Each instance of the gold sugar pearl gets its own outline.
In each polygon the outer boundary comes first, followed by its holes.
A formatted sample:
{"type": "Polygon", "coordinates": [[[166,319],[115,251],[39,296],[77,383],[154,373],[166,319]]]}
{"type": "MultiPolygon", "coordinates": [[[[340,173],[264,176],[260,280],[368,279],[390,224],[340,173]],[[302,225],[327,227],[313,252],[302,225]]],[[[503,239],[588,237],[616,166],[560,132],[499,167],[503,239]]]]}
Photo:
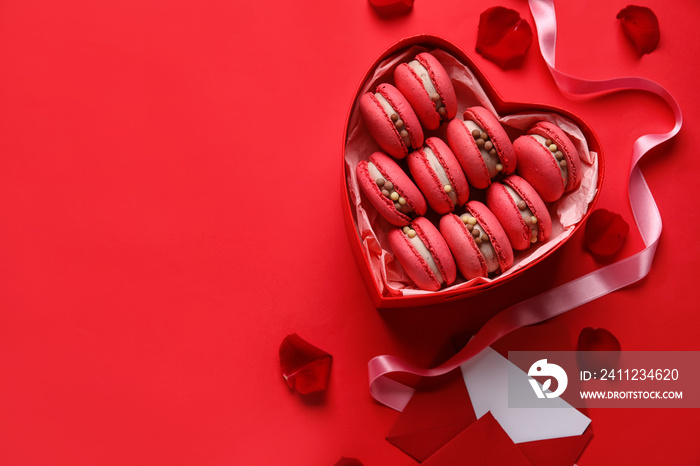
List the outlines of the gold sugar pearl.
{"type": "Polygon", "coordinates": [[[564,158],[564,154],[560,151],[556,151],[554,155],[557,160],[562,160],[564,158]]]}
{"type": "Polygon", "coordinates": [[[443,107],[439,107],[438,110],[439,114],[444,116],[446,112],[445,108],[443,107]]]}
{"type": "Polygon", "coordinates": [[[394,203],[395,208],[398,210],[400,210],[402,206],[400,203],[396,202],[397,203],[394,203]]]}
{"type": "Polygon", "coordinates": [[[467,224],[469,220],[470,216],[468,214],[464,214],[460,217],[463,223],[467,224]]]}
{"type": "Polygon", "coordinates": [[[400,131],[400,134],[402,138],[406,138],[408,137],[408,133],[407,130],[404,129],[400,131]]]}
{"type": "Polygon", "coordinates": [[[545,145],[548,146],[552,144],[552,140],[550,139],[546,139],[545,141],[545,145]]]}
{"type": "Polygon", "coordinates": [[[481,231],[479,229],[475,228],[471,231],[473,237],[480,237],[481,235],[481,231]]]}
{"type": "Polygon", "coordinates": [[[474,227],[474,225],[467,223],[467,228],[470,232],[473,231],[474,227]]]}
{"type": "Polygon", "coordinates": [[[561,160],[559,163],[559,165],[563,168],[565,168],[567,165],[567,161],[565,160],[561,160]]]}
{"type": "Polygon", "coordinates": [[[523,211],[527,208],[527,204],[522,200],[517,203],[517,208],[518,206],[519,210],[523,211]]]}
{"type": "Polygon", "coordinates": [[[395,127],[396,125],[397,129],[401,130],[405,125],[403,121],[403,120],[400,119],[395,122],[395,127]]]}
{"type": "Polygon", "coordinates": [[[495,148],[493,148],[489,150],[489,154],[494,157],[497,155],[497,152],[495,148]]]}
{"type": "Polygon", "coordinates": [[[484,132],[481,132],[480,134],[480,138],[486,140],[490,139],[489,138],[488,134],[484,132]]]}
{"type": "Polygon", "coordinates": [[[480,137],[481,131],[477,129],[472,130],[472,133],[471,133],[474,138],[477,139],[480,137]]]}
{"type": "Polygon", "coordinates": [[[537,242],[537,237],[534,237],[534,236],[530,238],[530,242],[533,244],[537,242]]]}
{"type": "Polygon", "coordinates": [[[392,190],[394,187],[393,183],[390,181],[386,181],[385,185],[384,183],[384,188],[388,190],[392,190]]]}
{"type": "Polygon", "coordinates": [[[488,243],[489,241],[489,237],[487,235],[483,234],[480,238],[482,241],[488,243]]]}
{"type": "Polygon", "coordinates": [[[492,142],[487,140],[486,142],[485,140],[484,148],[485,150],[490,151],[494,147],[492,142]]]}
{"type": "Polygon", "coordinates": [[[398,201],[400,195],[396,192],[395,191],[391,193],[390,198],[394,201],[398,201]]]}
{"type": "Polygon", "coordinates": [[[416,234],[415,230],[411,229],[410,229],[407,234],[407,235],[409,238],[413,238],[417,235],[416,234]]]}
{"type": "Polygon", "coordinates": [[[436,102],[440,100],[440,97],[438,93],[432,93],[430,97],[432,101],[434,101],[436,102]]]}
{"type": "Polygon", "coordinates": [[[386,180],[382,178],[379,178],[375,180],[377,185],[381,187],[385,185],[386,180]]]}
{"type": "Polygon", "coordinates": [[[503,165],[501,164],[497,164],[495,168],[496,168],[497,171],[499,171],[503,170],[503,165]]]}
{"type": "Polygon", "coordinates": [[[469,224],[471,225],[475,225],[477,223],[477,219],[474,217],[470,217],[468,221],[469,224]]]}
{"type": "Polygon", "coordinates": [[[399,119],[399,115],[395,113],[393,113],[390,118],[393,122],[397,122],[399,119]]]}
{"type": "Polygon", "coordinates": [[[550,144],[548,147],[551,152],[555,152],[557,151],[557,147],[556,144],[550,144]]]}
{"type": "Polygon", "coordinates": [[[447,184],[449,185],[445,185],[443,189],[444,189],[445,193],[449,193],[452,192],[452,188],[451,185],[447,184]]]}
{"type": "Polygon", "coordinates": [[[482,243],[482,239],[481,237],[478,237],[474,238],[474,240],[477,245],[481,245],[482,243]]]}
{"type": "Polygon", "coordinates": [[[410,227],[408,226],[404,226],[402,230],[406,235],[410,230],[410,227]]]}
{"type": "Polygon", "coordinates": [[[530,224],[531,222],[531,218],[530,216],[526,216],[525,218],[524,216],[524,220],[526,224],[530,224]]]}
{"type": "Polygon", "coordinates": [[[485,140],[480,138],[475,141],[478,147],[480,148],[484,147],[485,143],[485,140]]]}
{"type": "Polygon", "coordinates": [[[399,197],[398,202],[402,206],[406,204],[406,202],[405,198],[401,197],[399,197]]]}
{"type": "Polygon", "coordinates": [[[531,222],[534,224],[535,224],[539,221],[538,220],[536,216],[532,216],[531,218],[531,222]]]}
{"type": "Polygon", "coordinates": [[[388,198],[389,197],[391,193],[386,189],[382,189],[382,194],[386,197],[388,198]]]}

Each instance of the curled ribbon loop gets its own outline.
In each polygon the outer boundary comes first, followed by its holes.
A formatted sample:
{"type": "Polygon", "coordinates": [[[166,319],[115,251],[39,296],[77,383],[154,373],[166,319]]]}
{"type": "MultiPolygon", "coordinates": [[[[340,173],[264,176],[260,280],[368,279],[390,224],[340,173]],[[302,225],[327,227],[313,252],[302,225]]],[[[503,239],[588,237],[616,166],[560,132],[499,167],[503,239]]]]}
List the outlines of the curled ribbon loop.
{"type": "Polygon", "coordinates": [[[639,77],[623,77],[604,80],[584,80],[555,69],[556,19],[553,0],[529,0],[529,4],[536,26],[541,53],[557,85],[562,92],[577,95],[597,95],[623,90],[641,90],[656,94],[668,104],[675,116],[675,125],[669,132],[658,134],[647,134],[638,138],[633,145],[629,182],[629,198],[635,220],[645,245],[644,249],[633,255],[509,307],[503,310],[488,321],[464,348],[444,364],[431,369],[418,367],[397,357],[389,355],[378,356],[369,361],[368,368],[371,395],[378,401],[398,411],[402,411],[414,393],[414,388],[395,381],[385,376],[395,373],[406,373],[426,377],[432,377],[442,375],[453,370],[510,332],[521,327],[544,321],[638,281],[647,275],[650,269],[662,229],[662,220],[651,192],[638,165],[639,160],[651,149],[676,135],[682,126],[682,115],[679,105],[667,90],[655,82],[639,77]]]}

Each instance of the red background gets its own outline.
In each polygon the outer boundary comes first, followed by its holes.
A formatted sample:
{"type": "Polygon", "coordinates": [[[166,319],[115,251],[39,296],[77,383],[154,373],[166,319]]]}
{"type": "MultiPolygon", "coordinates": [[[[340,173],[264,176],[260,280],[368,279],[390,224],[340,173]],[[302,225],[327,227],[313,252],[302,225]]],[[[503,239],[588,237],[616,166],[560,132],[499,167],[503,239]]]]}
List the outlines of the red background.
{"type": "MultiPolygon", "coordinates": [[[[659,99],[634,91],[594,100],[570,100],[558,93],[533,42],[522,68],[505,72],[473,52],[480,12],[498,4],[516,9],[534,26],[525,1],[417,0],[412,14],[388,22],[377,17],[365,1],[87,1],[5,0],[0,8],[0,463],[8,465],[63,464],[279,464],[330,465],[342,456],[358,457],[367,465],[417,463],[383,439],[399,414],[372,401],[367,389],[366,361],[378,354],[397,354],[427,366],[452,334],[477,327],[497,309],[600,266],[582,250],[582,232],[524,277],[480,298],[437,307],[375,311],[348,246],[340,205],[341,141],[347,111],[365,69],[389,46],[402,37],[424,32],[444,36],[471,55],[506,99],[559,105],[578,114],[595,129],[605,149],[607,170],[599,206],[619,212],[633,225],[626,190],[631,144],[640,134],[671,129],[672,114],[659,99]],[[307,402],[288,390],[279,373],[277,349],[285,335],[295,332],[334,355],[330,388],[325,398],[307,402]]],[[[644,281],[558,317],[575,340],[581,327],[608,327],[628,350],[700,350],[695,237],[700,226],[696,198],[700,60],[699,3],[647,0],[660,19],[662,37],[658,50],[638,60],[614,17],[628,0],[559,2],[557,66],[585,79],[637,74],[661,83],[679,99],[686,121],[680,135],[648,156],[642,166],[664,219],[664,230],[652,272],[644,281]]],[[[591,409],[596,435],[578,464],[698,464],[696,410],[591,409]]],[[[619,257],[637,252],[643,245],[635,231],[619,257]]]]}

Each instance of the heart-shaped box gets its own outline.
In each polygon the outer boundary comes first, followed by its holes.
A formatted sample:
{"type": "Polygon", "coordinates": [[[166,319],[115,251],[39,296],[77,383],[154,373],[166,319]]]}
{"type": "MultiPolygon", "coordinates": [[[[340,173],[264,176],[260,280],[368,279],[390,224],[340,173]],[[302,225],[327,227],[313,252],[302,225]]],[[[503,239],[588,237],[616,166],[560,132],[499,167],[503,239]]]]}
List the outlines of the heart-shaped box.
{"type": "MultiPolygon", "coordinates": [[[[379,308],[407,307],[434,304],[475,295],[517,277],[554,252],[584,223],[598,197],[603,178],[604,166],[600,143],[592,129],[577,116],[567,111],[553,106],[504,101],[472,60],[459,48],[445,39],[431,35],[418,35],[403,39],[384,52],[371,66],[360,83],[349,111],[343,137],[343,207],[351,247],[375,305],[379,308]],[[501,275],[491,278],[479,278],[466,281],[461,277],[455,284],[435,292],[420,290],[415,287],[393,255],[387,239],[388,232],[394,228],[379,215],[360,191],[355,174],[356,165],[379,148],[363,124],[359,110],[359,98],[382,82],[392,82],[393,71],[398,64],[412,60],[415,54],[428,50],[442,63],[452,79],[458,98],[458,119],[467,107],[481,105],[495,112],[512,140],[523,134],[537,121],[548,120],[560,126],[570,137],[577,147],[582,160],[583,181],[581,187],[548,206],[554,224],[550,239],[525,251],[517,252],[514,266],[501,275]]],[[[437,136],[445,139],[445,124],[437,130],[427,132],[425,136],[437,136]]],[[[482,193],[473,189],[477,200],[482,193]]]]}

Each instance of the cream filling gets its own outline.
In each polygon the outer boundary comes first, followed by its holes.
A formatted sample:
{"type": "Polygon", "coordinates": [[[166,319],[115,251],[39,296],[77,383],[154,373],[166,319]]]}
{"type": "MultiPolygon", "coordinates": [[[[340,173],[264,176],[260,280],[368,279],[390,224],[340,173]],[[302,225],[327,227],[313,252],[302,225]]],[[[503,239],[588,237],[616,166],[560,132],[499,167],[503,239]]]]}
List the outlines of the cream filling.
{"type": "MultiPolygon", "coordinates": [[[[367,165],[368,172],[372,180],[376,183],[376,180],[380,178],[386,180],[386,179],[377,168],[370,160],[367,165]]],[[[396,207],[396,202],[392,201],[396,209],[397,210],[405,214],[406,214],[412,211],[411,207],[407,203],[403,205],[400,209],[396,207]]],[[[395,191],[395,185],[393,189],[387,191],[391,192],[395,191]]],[[[380,187],[380,190],[385,188],[380,187]]]]}
{"type": "MultiPolygon", "coordinates": [[[[534,134],[529,136],[533,138],[538,142],[544,147],[545,147],[547,151],[554,159],[558,166],[559,166],[562,178],[566,182],[568,179],[568,169],[566,166],[562,167],[559,160],[557,160],[553,152],[550,151],[549,147],[545,144],[546,138],[539,135],[534,134]]],[[[562,150],[558,146],[557,150],[562,150]]]]}
{"type": "Polygon", "coordinates": [[[441,285],[444,284],[444,279],[431,253],[419,237],[418,234],[412,238],[406,236],[411,244],[422,258],[425,260],[429,267],[436,277],[438,281],[441,285]]]}
{"type": "MultiPolygon", "coordinates": [[[[489,241],[482,241],[478,247],[482,255],[486,262],[487,266],[487,272],[489,273],[494,272],[498,270],[500,266],[496,252],[491,242],[489,236],[489,241]]],[[[485,231],[478,222],[474,225],[474,229],[478,229],[482,234],[482,236],[488,236],[485,231]]],[[[469,235],[472,233],[468,231],[469,235]]]]}
{"type": "MultiPolygon", "coordinates": [[[[499,172],[495,166],[501,163],[497,156],[493,156],[487,151],[483,148],[479,148],[482,157],[486,165],[488,172],[490,178],[493,179],[499,172]]],[[[485,132],[477,123],[471,120],[467,120],[463,122],[471,137],[472,130],[476,129],[481,132],[485,132]]]]}
{"type": "MultiPolygon", "coordinates": [[[[391,105],[386,99],[386,98],[379,93],[375,93],[374,95],[384,111],[387,116],[391,119],[391,116],[395,113],[398,117],[398,113],[391,105]]],[[[401,132],[397,127],[397,130],[407,148],[411,148],[410,136],[401,136],[401,132]]],[[[392,119],[392,124],[396,125],[392,119]]]]}
{"type": "Polygon", "coordinates": [[[414,70],[421,80],[429,96],[434,93],[438,93],[433,83],[430,78],[429,74],[427,70],[421,63],[416,60],[411,61],[407,65],[414,70]]]}
{"type": "MultiPolygon", "coordinates": [[[[520,210],[518,209],[523,219],[530,229],[531,231],[531,238],[538,238],[538,223],[531,222],[531,218],[534,216],[528,206],[525,210],[520,210]]],[[[515,190],[505,184],[503,185],[515,203],[517,205],[522,199],[515,190]]]]}
{"type": "Polygon", "coordinates": [[[371,178],[371,179],[375,181],[380,178],[386,180],[386,179],[371,161],[367,164],[368,171],[371,178]]]}
{"type": "Polygon", "coordinates": [[[458,201],[454,186],[452,186],[445,170],[436,157],[434,153],[430,147],[426,146],[422,149],[430,166],[437,176],[441,184],[443,191],[445,186],[450,185],[452,189],[447,195],[455,206],[458,205],[458,201]]]}

